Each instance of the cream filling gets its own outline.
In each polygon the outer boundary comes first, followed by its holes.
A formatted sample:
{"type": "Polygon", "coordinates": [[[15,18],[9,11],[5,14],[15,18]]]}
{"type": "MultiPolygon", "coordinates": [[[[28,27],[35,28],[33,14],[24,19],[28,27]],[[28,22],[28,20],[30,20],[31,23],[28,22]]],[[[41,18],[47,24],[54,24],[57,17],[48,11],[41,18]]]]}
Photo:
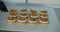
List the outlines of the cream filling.
{"type": "Polygon", "coordinates": [[[19,12],[22,13],[28,13],[26,12],[19,12]]]}
{"type": "Polygon", "coordinates": [[[33,18],[37,18],[39,16],[30,16],[33,18]]]}
{"type": "Polygon", "coordinates": [[[27,20],[22,21],[20,20],[16,20],[19,22],[26,22],[27,20]]]}
{"type": "Polygon", "coordinates": [[[22,17],[26,17],[28,16],[24,16],[20,15],[22,17]]]}
{"type": "Polygon", "coordinates": [[[31,23],[37,23],[37,21],[35,21],[27,20],[31,23]]]}
{"type": "Polygon", "coordinates": [[[9,15],[9,17],[17,17],[17,15],[15,16],[9,15]]]}
{"type": "Polygon", "coordinates": [[[40,20],[40,23],[48,23],[48,21],[45,22],[40,20]]]}
{"type": "Polygon", "coordinates": [[[9,12],[12,13],[18,13],[16,12],[9,12]]]}
{"type": "Polygon", "coordinates": [[[47,18],[49,17],[39,16],[43,18],[47,18]]]}
{"type": "Polygon", "coordinates": [[[49,14],[47,13],[40,13],[43,14],[49,14]]]}
{"type": "Polygon", "coordinates": [[[15,22],[17,20],[6,20],[9,22],[15,22]]]}

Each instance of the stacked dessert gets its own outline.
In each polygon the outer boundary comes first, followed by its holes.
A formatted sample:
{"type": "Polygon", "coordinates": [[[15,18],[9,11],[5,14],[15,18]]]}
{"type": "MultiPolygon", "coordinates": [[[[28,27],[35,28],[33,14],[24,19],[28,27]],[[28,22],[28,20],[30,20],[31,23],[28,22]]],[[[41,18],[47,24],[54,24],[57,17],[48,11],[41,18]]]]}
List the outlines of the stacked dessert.
{"type": "Polygon", "coordinates": [[[8,19],[7,17],[8,22],[15,22],[17,18],[17,10],[15,9],[11,9],[9,14],[8,19]]]}
{"type": "Polygon", "coordinates": [[[22,9],[20,12],[19,16],[17,20],[19,23],[26,23],[27,21],[28,14],[26,9],[22,9]]]}
{"type": "Polygon", "coordinates": [[[32,23],[33,24],[37,23],[38,15],[36,10],[31,10],[29,14],[29,23],[32,23]]]}
{"type": "Polygon", "coordinates": [[[48,14],[46,10],[41,10],[40,17],[40,23],[47,24],[48,22],[48,14]]]}

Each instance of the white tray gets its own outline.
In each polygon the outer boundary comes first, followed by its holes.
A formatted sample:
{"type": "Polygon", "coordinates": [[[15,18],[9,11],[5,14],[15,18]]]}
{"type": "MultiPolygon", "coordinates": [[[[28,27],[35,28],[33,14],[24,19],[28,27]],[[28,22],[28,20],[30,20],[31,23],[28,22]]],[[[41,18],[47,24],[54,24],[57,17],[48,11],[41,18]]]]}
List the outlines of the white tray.
{"type": "Polygon", "coordinates": [[[44,9],[48,11],[49,17],[49,22],[48,26],[46,26],[44,27],[39,24],[37,24],[34,26],[28,25],[30,24],[24,24],[26,25],[22,26],[18,24],[7,24],[7,19],[6,19],[9,14],[9,12],[1,12],[0,17],[0,30],[4,30],[13,31],[35,31],[48,32],[56,32],[58,29],[58,23],[59,25],[56,14],[53,8],[47,7],[35,6],[7,6],[8,10],[9,10],[13,8],[17,9],[18,11],[18,13],[21,9],[26,8],[27,8],[28,12],[28,14],[30,9],[34,9],[38,11],[39,14],[41,9],[42,11],[44,9]]]}

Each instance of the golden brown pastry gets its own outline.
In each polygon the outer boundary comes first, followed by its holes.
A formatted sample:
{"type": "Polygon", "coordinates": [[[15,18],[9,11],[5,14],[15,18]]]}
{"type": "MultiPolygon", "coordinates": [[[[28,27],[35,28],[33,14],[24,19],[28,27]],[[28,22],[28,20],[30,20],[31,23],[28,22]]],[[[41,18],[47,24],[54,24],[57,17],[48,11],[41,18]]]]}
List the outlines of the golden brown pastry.
{"type": "Polygon", "coordinates": [[[40,18],[41,21],[48,21],[48,18],[40,18]]]}
{"type": "Polygon", "coordinates": [[[25,17],[23,18],[28,17],[28,14],[26,13],[20,13],[20,17],[25,17]]]}
{"type": "Polygon", "coordinates": [[[11,9],[10,12],[12,13],[16,13],[18,11],[15,9],[11,9]]]}
{"type": "Polygon", "coordinates": [[[9,14],[12,16],[16,16],[18,14],[14,13],[9,14]]]}
{"type": "Polygon", "coordinates": [[[12,17],[8,17],[7,20],[9,22],[15,22],[16,20],[16,18],[12,17]]]}
{"type": "Polygon", "coordinates": [[[47,17],[48,17],[48,14],[44,13],[45,14],[40,14],[40,16],[47,17]]]}
{"type": "Polygon", "coordinates": [[[27,18],[21,17],[17,19],[18,22],[23,24],[27,22],[27,18]]]}
{"type": "Polygon", "coordinates": [[[31,16],[38,16],[38,14],[34,13],[36,14],[31,14],[31,16]]]}
{"type": "Polygon", "coordinates": [[[20,13],[21,16],[27,16],[27,13],[20,13]]]}
{"type": "Polygon", "coordinates": [[[11,17],[6,18],[9,20],[15,20],[13,19],[15,18],[11,17]]]}
{"type": "Polygon", "coordinates": [[[30,14],[30,17],[35,18],[39,17],[38,16],[38,14],[36,13],[34,14],[30,14]]]}
{"type": "Polygon", "coordinates": [[[37,11],[35,10],[31,10],[30,13],[31,14],[37,13],[37,11]]]}
{"type": "Polygon", "coordinates": [[[17,14],[15,13],[10,13],[9,17],[17,17],[17,14]]]}
{"type": "Polygon", "coordinates": [[[45,10],[41,10],[41,13],[47,13],[47,11],[45,10]]]}
{"type": "Polygon", "coordinates": [[[23,21],[27,19],[23,17],[19,17],[21,18],[19,18],[17,19],[23,21]]]}
{"type": "Polygon", "coordinates": [[[37,22],[37,18],[29,18],[29,23],[34,24],[38,23],[37,22]]]}
{"type": "Polygon", "coordinates": [[[36,21],[38,19],[36,18],[30,18],[31,21],[36,21]]]}
{"type": "Polygon", "coordinates": [[[25,9],[23,9],[19,12],[22,13],[27,13],[27,10],[25,9]]]}

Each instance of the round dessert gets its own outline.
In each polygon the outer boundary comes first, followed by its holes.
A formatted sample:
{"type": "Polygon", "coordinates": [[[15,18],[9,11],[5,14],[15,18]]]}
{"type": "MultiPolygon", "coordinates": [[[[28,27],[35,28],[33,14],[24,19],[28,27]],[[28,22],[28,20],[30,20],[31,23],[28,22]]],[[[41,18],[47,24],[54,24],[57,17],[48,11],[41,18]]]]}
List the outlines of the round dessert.
{"type": "Polygon", "coordinates": [[[48,14],[44,13],[43,14],[39,14],[41,15],[39,16],[48,17],[48,14]]]}
{"type": "Polygon", "coordinates": [[[45,18],[41,17],[40,20],[45,22],[48,21],[48,18],[45,18]]]}
{"type": "Polygon", "coordinates": [[[25,9],[23,9],[19,12],[22,13],[27,13],[27,10],[25,9]]]}
{"type": "Polygon", "coordinates": [[[40,23],[45,24],[49,23],[48,22],[48,18],[40,18],[40,23]]]}
{"type": "Polygon", "coordinates": [[[39,17],[38,16],[38,14],[36,13],[34,14],[30,14],[30,17],[35,18],[39,17]]]}
{"type": "Polygon", "coordinates": [[[47,11],[45,10],[41,10],[41,13],[47,13],[47,11]]]}
{"type": "Polygon", "coordinates": [[[28,16],[27,13],[20,13],[20,17],[27,17],[28,16]]]}
{"type": "Polygon", "coordinates": [[[16,9],[12,9],[11,8],[10,13],[17,13],[17,10],[16,9]]]}
{"type": "Polygon", "coordinates": [[[27,18],[21,17],[16,20],[21,23],[25,23],[27,20],[27,18]]]}
{"type": "Polygon", "coordinates": [[[8,17],[7,20],[9,22],[15,22],[16,20],[16,18],[10,17],[8,17]]]}
{"type": "Polygon", "coordinates": [[[27,13],[20,13],[20,15],[25,16],[27,16],[27,13]]]}
{"type": "Polygon", "coordinates": [[[17,14],[15,13],[10,13],[9,17],[17,17],[17,14]]]}
{"type": "Polygon", "coordinates": [[[37,11],[35,10],[31,10],[30,13],[31,14],[37,13],[37,11]]]}
{"type": "Polygon", "coordinates": [[[29,18],[29,23],[33,23],[31,24],[36,23],[37,23],[37,18],[29,18]]]}

